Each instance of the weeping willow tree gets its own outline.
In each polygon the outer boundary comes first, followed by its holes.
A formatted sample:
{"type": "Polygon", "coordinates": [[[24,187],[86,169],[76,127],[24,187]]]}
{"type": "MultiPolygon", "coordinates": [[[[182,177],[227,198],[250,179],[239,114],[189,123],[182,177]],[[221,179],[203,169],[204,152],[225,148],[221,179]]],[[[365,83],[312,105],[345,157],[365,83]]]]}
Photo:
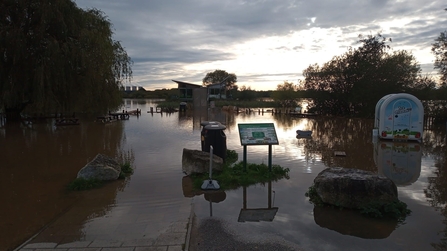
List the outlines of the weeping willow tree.
{"type": "Polygon", "coordinates": [[[7,117],[15,118],[23,111],[36,113],[73,112],[102,112],[116,108],[122,103],[120,89],[125,81],[130,81],[132,74],[132,61],[120,43],[112,39],[112,25],[104,13],[96,9],[83,10],[77,7],[75,3],[70,0],[2,0],[0,4],[0,110],[4,110],[7,117]]]}

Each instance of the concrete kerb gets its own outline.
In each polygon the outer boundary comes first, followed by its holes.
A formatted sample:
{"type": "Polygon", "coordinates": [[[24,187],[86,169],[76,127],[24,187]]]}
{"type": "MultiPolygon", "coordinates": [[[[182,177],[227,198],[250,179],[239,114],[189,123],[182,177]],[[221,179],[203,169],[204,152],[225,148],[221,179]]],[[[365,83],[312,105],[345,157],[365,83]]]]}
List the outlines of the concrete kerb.
{"type": "Polygon", "coordinates": [[[39,230],[36,234],[31,237],[22,244],[12,251],[17,251],[21,249],[27,245],[31,241],[47,228],[50,224],[48,224],[46,225],[39,230]]]}
{"type": "Polygon", "coordinates": [[[191,201],[191,206],[190,215],[188,221],[188,226],[186,238],[185,243],[185,249],[183,250],[188,251],[189,249],[189,248],[191,237],[192,228],[194,216],[195,215],[194,208],[195,203],[194,202],[194,196],[191,201]]]}

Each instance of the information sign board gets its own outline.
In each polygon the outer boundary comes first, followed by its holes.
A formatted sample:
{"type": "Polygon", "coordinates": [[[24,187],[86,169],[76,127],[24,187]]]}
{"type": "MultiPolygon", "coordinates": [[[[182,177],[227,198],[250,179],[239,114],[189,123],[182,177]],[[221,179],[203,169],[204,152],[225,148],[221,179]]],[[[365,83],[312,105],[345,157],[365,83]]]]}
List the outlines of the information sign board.
{"type": "Polygon", "coordinates": [[[279,144],[275,128],[273,123],[251,123],[249,124],[238,124],[239,134],[241,142],[241,145],[275,145],[279,144]]]}

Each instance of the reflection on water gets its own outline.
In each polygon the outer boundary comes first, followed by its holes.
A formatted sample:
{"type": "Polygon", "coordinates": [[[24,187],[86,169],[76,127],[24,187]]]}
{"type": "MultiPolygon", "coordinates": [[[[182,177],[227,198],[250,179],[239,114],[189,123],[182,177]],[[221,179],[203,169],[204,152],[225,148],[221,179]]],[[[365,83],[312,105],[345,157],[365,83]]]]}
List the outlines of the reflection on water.
{"type": "Polygon", "coordinates": [[[225,191],[206,191],[204,194],[204,199],[208,201],[209,201],[210,217],[212,217],[212,204],[214,203],[218,203],[224,201],[226,197],[226,195],[225,191]]]}
{"type": "Polygon", "coordinates": [[[272,193],[274,196],[274,191],[272,191],[272,182],[268,182],[268,198],[267,207],[259,208],[247,208],[247,188],[243,186],[243,207],[239,213],[238,222],[250,222],[269,221],[269,222],[273,221],[276,214],[280,208],[272,206],[274,202],[274,198],[272,204],[272,193]]]}
{"type": "Polygon", "coordinates": [[[109,222],[107,222],[110,214],[116,206],[116,195],[125,188],[126,180],[119,180],[108,184],[100,189],[96,189],[88,191],[79,192],[78,196],[80,197],[64,214],[64,215],[58,218],[48,227],[43,230],[33,241],[38,243],[44,242],[67,243],[78,241],[86,240],[88,233],[87,229],[96,227],[93,221],[100,219],[104,219],[106,222],[102,225],[108,227],[98,228],[95,231],[106,231],[114,225],[109,222]],[[62,230],[64,234],[60,234],[62,230]]]}
{"type": "Polygon", "coordinates": [[[313,212],[315,221],[315,223],[322,227],[335,231],[343,235],[348,235],[366,239],[384,239],[390,236],[390,235],[397,227],[397,220],[389,220],[369,218],[362,216],[359,211],[344,210],[328,207],[315,207],[313,212]]]}
{"type": "MultiPolygon", "coordinates": [[[[238,114],[237,123],[253,123],[274,121],[280,144],[273,148],[273,163],[282,165],[291,169],[290,180],[281,180],[272,184],[275,188],[278,211],[272,221],[268,221],[237,223],[241,213],[239,197],[246,193],[250,194],[250,205],[255,204],[253,208],[264,208],[265,196],[267,188],[259,185],[227,192],[227,200],[213,207],[213,217],[225,218],[240,235],[272,234],[278,235],[291,242],[298,243],[308,250],[432,250],[432,246],[441,245],[440,250],[444,250],[447,238],[440,242],[438,232],[447,237],[439,215],[421,195],[428,182],[435,186],[432,176],[439,159],[445,159],[446,154],[445,137],[445,128],[431,128],[426,130],[424,143],[374,142],[372,135],[373,121],[366,119],[334,118],[291,118],[284,115],[274,115],[238,114]],[[388,176],[400,185],[399,198],[405,202],[413,212],[402,226],[395,221],[371,219],[352,211],[315,208],[306,199],[304,195],[316,175],[325,168],[334,166],[363,169],[388,176]],[[312,130],[312,137],[296,137],[295,130],[312,130]],[[337,151],[346,152],[346,157],[338,157],[333,154],[337,151]]],[[[261,146],[248,148],[248,162],[266,162],[266,148],[261,146]]],[[[236,149],[241,156],[240,144],[237,132],[227,134],[230,149],[236,149]]],[[[196,200],[196,214],[201,218],[207,217],[206,210],[201,213],[200,208],[207,208],[203,200],[196,200]]],[[[446,186],[446,179],[435,179],[440,184],[446,186]]],[[[432,187],[428,185],[429,190],[433,191],[432,187]]]]}
{"type": "Polygon", "coordinates": [[[424,150],[428,148],[428,151],[423,151],[423,156],[431,156],[434,160],[434,171],[428,178],[428,184],[424,189],[424,193],[430,206],[431,206],[440,212],[443,217],[442,221],[443,225],[443,229],[438,231],[438,235],[440,236],[440,240],[434,241],[431,244],[434,250],[440,251],[447,250],[447,146],[446,148],[447,142],[446,128],[436,128],[424,134],[424,142],[423,140],[424,150]]]}
{"type": "Polygon", "coordinates": [[[381,141],[375,140],[374,145],[374,159],[378,169],[378,173],[391,179],[398,186],[406,186],[411,184],[419,178],[421,170],[421,164],[422,150],[420,144],[416,142],[403,142],[381,141]]]}
{"type": "MultiPolygon", "coordinates": [[[[44,230],[48,237],[56,231],[66,231],[65,239],[57,241],[89,240],[100,234],[108,234],[114,238],[134,238],[138,236],[155,234],[149,229],[141,229],[137,222],[144,220],[154,222],[165,217],[175,221],[176,211],[186,198],[194,197],[196,215],[199,219],[211,216],[223,218],[235,227],[236,232],[248,236],[273,234],[298,244],[306,250],[434,250],[444,250],[447,246],[447,169],[446,128],[429,128],[424,131],[424,139],[416,152],[416,146],[391,145],[387,141],[383,149],[380,141],[375,147],[372,137],[373,120],[345,118],[294,118],[287,115],[255,112],[234,114],[221,112],[217,108],[169,114],[146,113],[157,104],[147,100],[125,100],[126,110],[142,109],[141,116],[105,125],[87,119],[78,126],[55,128],[51,122],[24,127],[9,125],[0,128],[0,141],[1,167],[4,177],[0,199],[7,202],[0,210],[0,215],[4,215],[0,229],[0,250],[8,250],[35,234],[40,228],[54,220],[53,229],[44,230]],[[265,186],[259,185],[213,194],[193,191],[191,182],[181,171],[181,156],[184,148],[200,150],[200,121],[218,121],[226,125],[227,148],[237,152],[241,161],[242,151],[237,127],[237,123],[275,123],[279,143],[272,148],[273,163],[290,169],[290,179],[284,179],[265,186]],[[314,208],[304,195],[316,175],[325,168],[334,166],[361,169],[383,174],[403,184],[399,187],[399,198],[407,203],[412,212],[403,226],[388,222],[366,220],[354,214],[323,211],[314,208]],[[66,193],[65,186],[76,177],[78,171],[99,153],[114,156],[130,149],[134,152],[136,171],[126,183],[113,183],[96,191],[83,193],[66,193]],[[296,138],[297,129],[313,131],[311,138],[296,138]],[[269,220],[238,222],[240,215],[269,220]],[[345,151],[346,157],[335,157],[334,151],[345,151]],[[249,210],[262,209],[259,215],[249,210]]],[[[268,163],[267,146],[249,146],[246,161],[254,163],[268,163]]]]}
{"type": "Polygon", "coordinates": [[[24,127],[17,124],[7,124],[0,139],[1,167],[4,179],[1,183],[0,201],[4,201],[6,206],[0,207],[0,215],[4,216],[0,228],[0,250],[6,250],[12,246],[19,244],[34,234],[57,215],[61,214],[69,207],[76,203],[79,198],[78,194],[67,193],[65,188],[76,176],[77,172],[100,152],[114,157],[123,145],[123,127],[119,122],[111,127],[89,123],[84,123],[78,126],[54,128],[51,120],[49,123],[35,124],[24,127]]]}

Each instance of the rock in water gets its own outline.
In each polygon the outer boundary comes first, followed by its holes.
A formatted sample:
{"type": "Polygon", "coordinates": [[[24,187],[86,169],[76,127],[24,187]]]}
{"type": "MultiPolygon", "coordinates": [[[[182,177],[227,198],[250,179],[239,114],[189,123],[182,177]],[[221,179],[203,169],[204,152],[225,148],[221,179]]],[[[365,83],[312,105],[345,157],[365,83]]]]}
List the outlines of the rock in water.
{"type": "Polygon", "coordinates": [[[91,179],[95,179],[107,181],[112,180],[117,180],[121,171],[121,167],[119,163],[114,159],[102,154],[98,154],[93,160],[85,165],[78,173],[77,178],[91,179]]]}
{"type": "Polygon", "coordinates": [[[372,172],[348,168],[328,168],[319,173],[314,180],[314,187],[321,200],[325,203],[345,208],[360,209],[372,203],[383,205],[396,201],[398,198],[397,188],[392,180],[384,176],[380,176],[372,172]]]}
{"type": "MultiPolygon", "coordinates": [[[[192,150],[184,148],[182,158],[182,171],[187,175],[194,173],[208,173],[210,166],[210,153],[197,150],[192,150]]],[[[223,159],[217,155],[213,154],[213,161],[212,168],[214,172],[216,170],[221,171],[223,168],[223,159]]]]}

